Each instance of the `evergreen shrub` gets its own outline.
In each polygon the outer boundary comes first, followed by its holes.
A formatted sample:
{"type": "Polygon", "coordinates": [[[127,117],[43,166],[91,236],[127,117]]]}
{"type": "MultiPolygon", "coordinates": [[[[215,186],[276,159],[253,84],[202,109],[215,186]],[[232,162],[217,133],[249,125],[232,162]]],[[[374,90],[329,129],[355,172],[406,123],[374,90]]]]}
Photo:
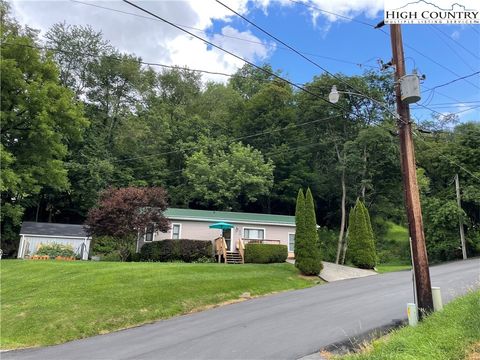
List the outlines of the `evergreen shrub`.
{"type": "Polygon", "coordinates": [[[158,261],[162,262],[173,261],[177,261],[192,262],[200,259],[213,257],[213,252],[212,243],[209,241],[183,239],[178,239],[174,240],[168,240],[156,241],[144,244],[141,249],[140,256],[141,261],[158,261]]]}
{"type": "Polygon", "coordinates": [[[269,263],[281,263],[285,262],[288,256],[288,247],[285,245],[269,244],[265,244],[247,243],[245,246],[245,263],[258,263],[262,264],[269,263]]]}

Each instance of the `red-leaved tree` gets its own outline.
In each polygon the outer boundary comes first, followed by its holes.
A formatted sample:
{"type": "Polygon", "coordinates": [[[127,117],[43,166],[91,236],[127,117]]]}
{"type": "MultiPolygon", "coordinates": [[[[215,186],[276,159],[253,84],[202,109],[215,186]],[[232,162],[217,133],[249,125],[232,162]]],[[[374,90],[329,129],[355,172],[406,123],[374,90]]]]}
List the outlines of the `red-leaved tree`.
{"type": "Polygon", "coordinates": [[[163,213],[167,207],[167,193],[162,187],[128,187],[126,188],[109,188],[102,192],[96,206],[89,211],[85,224],[90,235],[99,236],[110,236],[116,240],[122,261],[127,258],[137,237],[144,235],[147,227],[151,230],[165,232],[169,230],[169,222],[163,213]]]}

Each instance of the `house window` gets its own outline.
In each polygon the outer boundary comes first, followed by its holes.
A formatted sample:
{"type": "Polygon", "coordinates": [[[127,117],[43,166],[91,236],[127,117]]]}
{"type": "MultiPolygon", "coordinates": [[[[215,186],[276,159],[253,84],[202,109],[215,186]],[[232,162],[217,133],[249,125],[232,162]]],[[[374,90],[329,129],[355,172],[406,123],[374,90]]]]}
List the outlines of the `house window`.
{"type": "Polygon", "coordinates": [[[244,228],[244,238],[247,239],[263,240],[265,237],[264,238],[265,233],[264,229],[248,228],[244,228]]]}
{"type": "Polygon", "coordinates": [[[294,252],[295,244],[295,234],[293,233],[289,233],[288,236],[288,251],[290,252],[294,252]]]}
{"type": "Polygon", "coordinates": [[[147,226],[145,234],[145,242],[149,242],[153,241],[154,235],[154,224],[147,226]]]}
{"type": "Polygon", "coordinates": [[[180,233],[181,225],[179,224],[173,224],[172,227],[172,239],[180,239],[180,233]]]}

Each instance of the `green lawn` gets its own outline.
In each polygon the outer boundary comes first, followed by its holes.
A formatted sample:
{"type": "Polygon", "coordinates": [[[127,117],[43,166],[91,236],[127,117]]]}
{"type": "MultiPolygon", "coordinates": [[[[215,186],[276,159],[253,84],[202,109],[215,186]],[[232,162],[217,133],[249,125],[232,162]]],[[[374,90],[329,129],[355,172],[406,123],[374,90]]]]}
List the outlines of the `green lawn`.
{"type": "Polygon", "coordinates": [[[405,227],[394,223],[390,221],[387,221],[388,229],[385,237],[390,240],[392,240],[399,243],[408,243],[409,236],[408,233],[408,229],[405,227]]]}
{"type": "Polygon", "coordinates": [[[253,296],[280,291],[309,287],[319,282],[299,277],[296,269],[291,264],[243,265],[166,263],[140,263],[33,261],[23,260],[1,260],[1,349],[7,349],[55,344],[108,332],[181,314],[239,298],[242,293],[249,292],[253,296]]]}
{"type": "Polygon", "coordinates": [[[341,357],[338,359],[347,360],[457,360],[466,359],[469,351],[475,343],[480,342],[480,291],[476,291],[458,299],[445,306],[443,311],[434,313],[416,327],[405,327],[395,331],[385,337],[375,341],[363,353],[341,357]]]}
{"type": "Polygon", "coordinates": [[[410,260],[410,253],[408,229],[407,228],[394,223],[390,221],[387,221],[387,231],[383,238],[376,240],[381,242],[380,246],[379,255],[381,263],[376,266],[377,270],[381,273],[411,269],[409,258],[410,260]]]}
{"type": "Polygon", "coordinates": [[[395,264],[380,264],[376,266],[377,272],[382,273],[392,272],[405,270],[409,270],[411,269],[411,265],[395,264]]]}

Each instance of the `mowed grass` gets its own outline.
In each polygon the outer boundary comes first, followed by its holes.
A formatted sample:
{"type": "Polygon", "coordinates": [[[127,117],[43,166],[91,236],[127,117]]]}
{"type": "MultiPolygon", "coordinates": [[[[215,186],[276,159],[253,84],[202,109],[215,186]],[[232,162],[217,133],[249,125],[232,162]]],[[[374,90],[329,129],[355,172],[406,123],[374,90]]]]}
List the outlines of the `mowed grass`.
{"type": "Polygon", "coordinates": [[[386,234],[385,237],[390,240],[394,240],[395,242],[402,243],[408,243],[409,237],[408,233],[408,229],[405,227],[394,223],[390,221],[387,221],[388,229],[386,234]]]}
{"type": "Polygon", "coordinates": [[[342,360],[454,360],[467,359],[469,353],[473,351],[474,344],[480,342],[480,290],[468,294],[446,305],[443,311],[432,314],[416,327],[405,327],[395,331],[385,337],[373,342],[363,353],[341,357],[342,360]]]}
{"type": "Polygon", "coordinates": [[[388,245],[381,251],[388,252],[391,254],[386,262],[378,264],[375,269],[380,273],[392,272],[411,269],[411,264],[405,259],[410,258],[409,251],[409,236],[407,228],[387,220],[387,231],[382,241],[386,241],[388,245]]]}
{"type": "Polygon", "coordinates": [[[312,286],[319,281],[301,278],[292,264],[244,265],[165,263],[138,263],[37,261],[1,260],[1,349],[8,349],[56,344],[108,332],[178,315],[236,299],[246,292],[254,296],[275,292],[312,286]]]}
{"type": "Polygon", "coordinates": [[[377,273],[381,273],[394,272],[399,271],[408,270],[412,269],[410,265],[396,264],[380,264],[376,266],[377,273]]]}

